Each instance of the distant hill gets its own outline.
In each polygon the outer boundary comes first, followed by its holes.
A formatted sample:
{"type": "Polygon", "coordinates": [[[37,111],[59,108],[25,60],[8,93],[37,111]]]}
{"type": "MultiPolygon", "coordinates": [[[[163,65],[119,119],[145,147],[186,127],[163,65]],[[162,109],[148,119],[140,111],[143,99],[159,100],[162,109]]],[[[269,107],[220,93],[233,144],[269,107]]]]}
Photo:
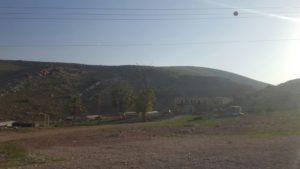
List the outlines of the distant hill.
{"type": "Polygon", "coordinates": [[[300,79],[295,79],[279,85],[277,86],[270,86],[260,91],[250,94],[240,101],[240,104],[249,111],[257,112],[266,111],[275,111],[282,110],[295,109],[299,109],[300,107],[300,79]]]}
{"type": "Polygon", "coordinates": [[[236,74],[230,72],[222,71],[214,69],[208,68],[198,67],[186,66],[178,67],[180,66],[175,66],[173,67],[165,67],[161,68],[164,69],[175,72],[182,75],[200,76],[213,77],[221,77],[232,80],[234,82],[248,86],[252,87],[259,90],[262,89],[263,89],[268,86],[268,84],[258,81],[252,79],[236,74]]]}
{"type": "Polygon", "coordinates": [[[268,85],[239,75],[231,73],[213,69],[193,67],[161,67],[139,66],[97,66],[76,64],[58,63],[31,62],[23,61],[0,61],[0,119],[3,118],[22,118],[27,117],[26,112],[38,113],[42,112],[50,114],[56,117],[63,117],[68,115],[68,108],[71,98],[75,95],[81,95],[86,112],[90,113],[107,112],[111,112],[115,111],[111,105],[110,92],[113,85],[125,82],[129,84],[135,92],[146,87],[150,87],[154,89],[157,97],[156,108],[160,110],[166,110],[173,106],[174,98],[182,96],[195,96],[212,97],[221,96],[235,98],[239,98],[263,88],[268,85]]]}

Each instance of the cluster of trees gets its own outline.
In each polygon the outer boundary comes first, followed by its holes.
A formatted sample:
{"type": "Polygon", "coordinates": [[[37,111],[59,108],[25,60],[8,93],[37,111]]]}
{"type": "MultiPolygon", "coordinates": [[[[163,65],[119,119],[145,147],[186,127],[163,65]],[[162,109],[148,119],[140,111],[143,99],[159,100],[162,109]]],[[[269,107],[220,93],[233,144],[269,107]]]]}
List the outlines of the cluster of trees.
{"type": "Polygon", "coordinates": [[[140,91],[135,95],[133,93],[132,89],[126,84],[119,84],[114,86],[111,93],[112,101],[113,106],[117,108],[118,112],[123,113],[127,111],[132,110],[136,111],[137,113],[141,113],[142,117],[145,122],[146,119],[146,112],[152,111],[154,106],[155,98],[155,94],[153,90],[149,88],[144,89],[140,91]]]}
{"type": "MultiPolygon", "coordinates": [[[[122,84],[113,85],[111,92],[112,106],[115,107],[118,112],[123,114],[128,111],[134,111],[138,113],[141,113],[142,118],[145,122],[146,118],[146,112],[152,111],[154,106],[155,98],[155,94],[153,90],[149,88],[144,89],[135,94],[134,93],[131,87],[127,84],[120,83],[122,84]]],[[[77,95],[78,96],[76,96],[72,98],[70,103],[69,108],[70,111],[73,116],[79,116],[83,110],[83,103],[81,97],[77,95]]]]}

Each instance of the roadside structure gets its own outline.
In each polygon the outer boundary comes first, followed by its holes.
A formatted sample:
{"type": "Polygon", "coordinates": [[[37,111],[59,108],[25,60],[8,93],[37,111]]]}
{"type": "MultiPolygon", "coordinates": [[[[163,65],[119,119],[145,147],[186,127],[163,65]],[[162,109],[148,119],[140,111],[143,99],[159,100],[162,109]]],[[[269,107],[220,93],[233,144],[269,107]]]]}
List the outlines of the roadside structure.
{"type": "Polygon", "coordinates": [[[14,123],[16,123],[16,121],[3,121],[5,122],[0,122],[0,128],[9,128],[13,127],[14,123]]]}
{"type": "Polygon", "coordinates": [[[90,121],[97,120],[101,120],[102,119],[100,115],[88,115],[87,114],[86,119],[90,121]]]}
{"type": "Polygon", "coordinates": [[[232,102],[234,100],[233,99],[226,97],[178,97],[176,98],[175,99],[175,111],[179,113],[205,113],[213,111],[226,105],[232,102]]]}

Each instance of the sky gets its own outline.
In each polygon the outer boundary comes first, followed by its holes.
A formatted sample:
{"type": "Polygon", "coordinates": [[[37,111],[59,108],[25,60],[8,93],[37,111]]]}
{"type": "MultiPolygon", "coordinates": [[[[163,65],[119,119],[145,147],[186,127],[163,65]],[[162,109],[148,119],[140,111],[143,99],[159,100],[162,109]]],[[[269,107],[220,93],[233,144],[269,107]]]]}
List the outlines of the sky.
{"type": "Polygon", "coordinates": [[[0,59],[66,62],[100,65],[129,65],[174,66],[196,66],[214,68],[228,71],[273,84],[277,84],[300,77],[300,11],[300,1],[296,0],[167,0],[0,0],[0,59]],[[233,16],[233,11],[238,11],[240,16],[233,16]]]}

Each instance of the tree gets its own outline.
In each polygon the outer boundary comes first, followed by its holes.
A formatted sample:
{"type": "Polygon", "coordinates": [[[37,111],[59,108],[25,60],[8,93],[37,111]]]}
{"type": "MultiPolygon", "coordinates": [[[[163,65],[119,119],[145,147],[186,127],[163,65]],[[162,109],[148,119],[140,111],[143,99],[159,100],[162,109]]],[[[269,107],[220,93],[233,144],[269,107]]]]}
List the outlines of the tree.
{"type": "Polygon", "coordinates": [[[100,93],[98,94],[97,94],[92,97],[91,103],[92,107],[90,108],[93,108],[89,110],[93,112],[95,112],[93,113],[98,114],[103,110],[101,109],[102,103],[101,93],[100,93]]]}
{"type": "Polygon", "coordinates": [[[135,100],[135,104],[136,112],[137,112],[141,113],[143,121],[146,121],[146,112],[152,111],[154,106],[155,96],[155,94],[153,90],[151,89],[147,89],[140,91],[140,92],[136,98],[135,100]]]}
{"type": "Polygon", "coordinates": [[[132,90],[129,86],[128,84],[119,84],[114,86],[111,93],[112,103],[113,106],[116,107],[119,113],[124,113],[130,109],[132,105],[133,101],[133,97],[132,90]]]}
{"type": "Polygon", "coordinates": [[[78,116],[82,113],[83,109],[83,106],[81,97],[79,95],[74,97],[71,99],[70,107],[71,109],[71,113],[73,117],[73,118],[78,116]]]}

